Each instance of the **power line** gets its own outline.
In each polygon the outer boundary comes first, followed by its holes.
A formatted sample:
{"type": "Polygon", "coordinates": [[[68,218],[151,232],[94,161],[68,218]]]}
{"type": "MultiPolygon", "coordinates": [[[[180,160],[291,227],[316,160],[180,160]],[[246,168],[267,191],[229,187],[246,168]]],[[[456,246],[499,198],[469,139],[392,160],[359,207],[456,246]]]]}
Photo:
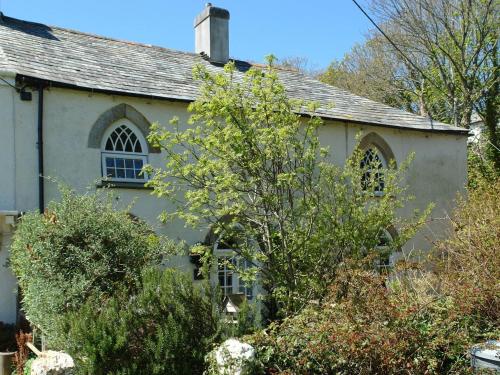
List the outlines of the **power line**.
{"type": "Polygon", "coordinates": [[[1,77],[0,76],[0,80],[7,84],[7,85],[11,87],[17,91],[19,89],[13,85],[9,82],[1,77]]]}
{"type": "Polygon", "coordinates": [[[406,56],[406,55],[391,39],[363,8],[356,0],[352,0],[353,2],[359,9],[375,27],[389,42],[398,53],[415,69],[421,74],[424,79],[441,92],[447,96],[450,96],[443,89],[438,86],[431,80],[427,76],[411,59],[406,56]]]}

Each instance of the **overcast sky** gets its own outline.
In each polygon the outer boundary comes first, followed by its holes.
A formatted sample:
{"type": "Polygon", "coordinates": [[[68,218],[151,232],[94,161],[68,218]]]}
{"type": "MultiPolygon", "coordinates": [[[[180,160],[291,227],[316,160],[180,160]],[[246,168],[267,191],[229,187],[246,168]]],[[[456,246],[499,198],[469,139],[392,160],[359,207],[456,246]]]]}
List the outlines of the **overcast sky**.
{"type": "MultiPolygon", "coordinates": [[[[257,62],[263,61],[264,56],[271,53],[279,57],[305,57],[309,60],[311,69],[325,68],[334,58],[341,58],[355,42],[362,42],[370,26],[362,14],[350,0],[213,0],[213,5],[223,7],[230,11],[230,55],[235,58],[257,62]]],[[[202,10],[207,1],[195,0],[0,0],[0,8],[7,16],[59,26],[116,38],[161,46],[186,51],[194,50],[193,19],[202,10]]],[[[363,5],[368,0],[362,0],[363,5]]]]}

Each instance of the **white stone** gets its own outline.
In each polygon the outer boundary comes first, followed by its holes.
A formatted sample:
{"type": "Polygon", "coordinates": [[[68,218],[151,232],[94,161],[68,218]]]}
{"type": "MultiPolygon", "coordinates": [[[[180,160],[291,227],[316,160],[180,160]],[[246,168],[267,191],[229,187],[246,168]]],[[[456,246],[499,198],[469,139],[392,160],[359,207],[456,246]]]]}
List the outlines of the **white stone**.
{"type": "Polygon", "coordinates": [[[32,362],[31,369],[31,375],[73,375],[74,363],[72,357],[67,354],[62,352],[50,351],[45,351],[47,352],[42,352],[42,354],[32,362]]]}
{"type": "Polygon", "coordinates": [[[253,347],[236,339],[228,339],[215,350],[215,360],[218,373],[222,375],[243,375],[250,374],[251,372],[255,357],[255,351],[253,347]]]}

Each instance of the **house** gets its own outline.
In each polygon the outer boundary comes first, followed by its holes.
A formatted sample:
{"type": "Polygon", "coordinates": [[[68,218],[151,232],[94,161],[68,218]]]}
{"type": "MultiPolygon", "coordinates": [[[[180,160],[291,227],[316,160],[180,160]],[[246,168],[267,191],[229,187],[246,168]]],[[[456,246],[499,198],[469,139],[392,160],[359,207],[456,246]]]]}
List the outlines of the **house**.
{"type": "Polygon", "coordinates": [[[484,136],[485,126],[483,121],[479,115],[475,112],[474,111],[471,117],[469,128],[470,130],[470,134],[468,140],[469,144],[473,143],[474,144],[480,143],[481,140],[484,136]]]}
{"type": "MultiPolygon", "coordinates": [[[[135,199],[133,214],[154,225],[158,231],[174,239],[183,239],[192,244],[206,240],[208,233],[187,228],[180,221],[164,226],[156,220],[160,212],[170,207],[168,201],[156,199],[144,185],[144,177],[137,173],[145,162],[160,167],[164,156],[146,140],[150,123],[166,124],[174,116],[185,122],[188,117],[186,106],[197,97],[198,87],[191,77],[194,65],[202,64],[212,71],[220,71],[229,58],[229,12],[209,4],[195,20],[195,53],[177,51],[154,46],[122,41],[21,20],[0,14],[0,264],[5,264],[17,216],[26,211],[44,208],[48,202],[58,197],[57,186],[41,176],[55,177],[82,191],[90,185],[101,187],[103,175],[111,178],[121,203],[125,205],[135,199]]],[[[383,165],[393,158],[399,164],[413,151],[416,156],[407,175],[407,182],[416,200],[401,213],[409,214],[416,208],[423,208],[431,201],[437,203],[432,217],[441,219],[450,208],[457,192],[462,190],[466,181],[466,160],[467,130],[455,127],[389,107],[322,83],[297,72],[284,70],[279,73],[290,97],[317,101],[320,105],[318,112],[326,123],[320,130],[320,141],[332,150],[332,160],[341,164],[353,152],[358,132],[363,135],[360,147],[364,148],[368,157],[377,157],[383,165]]],[[[13,322],[16,317],[16,283],[9,270],[3,266],[0,270],[0,321],[13,322]]],[[[443,220],[434,220],[403,248],[402,252],[430,248],[429,240],[442,235],[446,224],[443,220]]],[[[251,292],[221,263],[217,277],[227,294],[246,293],[250,298],[251,292]]],[[[176,266],[191,272],[194,266],[187,257],[179,257],[175,262],[176,266]]],[[[249,62],[234,60],[238,70],[242,73],[253,65],[249,62]]],[[[220,249],[222,256],[227,256],[229,249],[220,249]]]]}

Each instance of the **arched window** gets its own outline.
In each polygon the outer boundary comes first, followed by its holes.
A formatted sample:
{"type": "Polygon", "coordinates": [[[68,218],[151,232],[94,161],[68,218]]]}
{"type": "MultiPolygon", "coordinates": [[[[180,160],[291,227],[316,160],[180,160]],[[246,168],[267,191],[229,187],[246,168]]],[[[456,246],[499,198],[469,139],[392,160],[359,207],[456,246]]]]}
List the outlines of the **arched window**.
{"type": "Polygon", "coordinates": [[[108,128],[104,135],[102,142],[102,176],[111,181],[136,182],[145,182],[148,176],[141,172],[143,167],[147,162],[147,145],[140,131],[130,121],[123,119],[108,128]]]}
{"type": "Polygon", "coordinates": [[[384,186],[385,185],[383,169],[396,167],[396,159],[389,144],[378,134],[374,132],[370,132],[361,139],[359,146],[363,153],[363,157],[360,163],[360,166],[363,170],[362,180],[361,183],[363,189],[373,191],[377,195],[383,194],[384,186]]]}
{"type": "Polygon", "coordinates": [[[382,194],[384,187],[384,174],[383,169],[387,169],[387,162],[382,154],[377,147],[373,145],[369,145],[364,151],[363,158],[361,159],[360,166],[363,171],[361,182],[363,190],[369,190],[373,191],[377,194],[382,194]]]}
{"type": "Polygon", "coordinates": [[[223,233],[214,243],[214,254],[217,261],[217,281],[222,291],[224,297],[237,294],[242,294],[250,301],[254,295],[254,283],[246,283],[238,277],[238,270],[245,270],[251,268],[252,264],[241,256],[238,255],[238,249],[241,248],[241,239],[237,238],[234,236],[227,236],[223,233]]]}

